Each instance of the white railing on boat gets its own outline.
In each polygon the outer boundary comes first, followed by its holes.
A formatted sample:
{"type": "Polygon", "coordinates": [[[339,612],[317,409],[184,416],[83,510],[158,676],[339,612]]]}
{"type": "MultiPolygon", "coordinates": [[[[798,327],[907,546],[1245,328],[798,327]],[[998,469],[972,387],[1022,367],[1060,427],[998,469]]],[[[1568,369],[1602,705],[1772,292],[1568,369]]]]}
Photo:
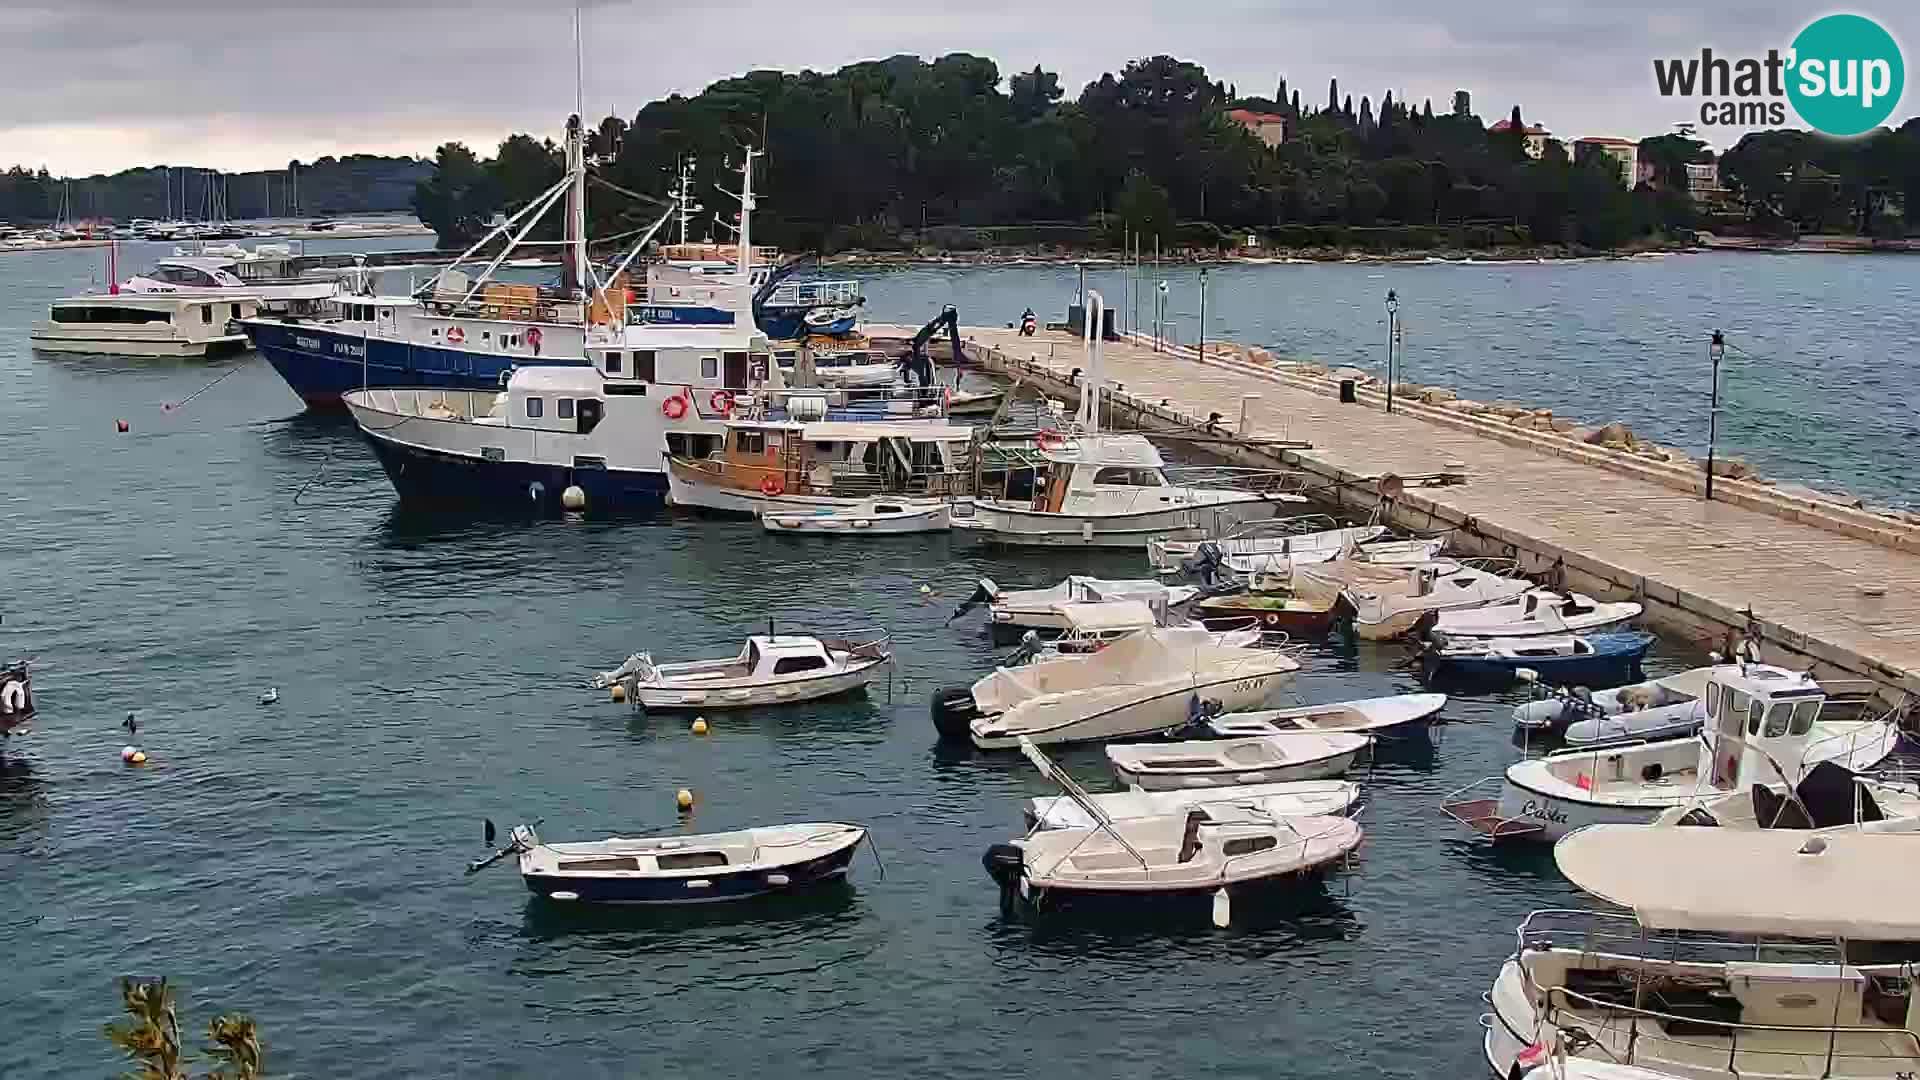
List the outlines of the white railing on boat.
{"type": "Polygon", "coordinates": [[[860,283],[856,280],[810,281],[786,283],[777,286],[764,303],[763,307],[839,306],[847,306],[859,303],[861,299],[860,283]]]}
{"type": "Polygon", "coordinates": [[[1221,489],[1254,492],[1264,494],[1303,494],[1312,480],[1309,474],[1296,470],[1279,470],[1232,466],[1166,466],[1163,471],[1171,487],[1195,489],[1221,489]]]}

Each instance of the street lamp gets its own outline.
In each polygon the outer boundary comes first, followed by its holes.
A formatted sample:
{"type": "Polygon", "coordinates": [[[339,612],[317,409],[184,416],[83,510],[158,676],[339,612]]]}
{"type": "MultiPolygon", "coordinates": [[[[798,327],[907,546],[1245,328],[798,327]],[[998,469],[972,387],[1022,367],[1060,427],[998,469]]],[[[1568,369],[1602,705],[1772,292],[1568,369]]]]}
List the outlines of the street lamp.
{"type": "Polygon", "coordinates": [[[1711,379],[1709,421],[1709,441],[1706,476],[1705,497],[1709,502],[1713,499],[1717,430],[1719,373],[1725,347],[1723,332],[1717,329],[1711,335],[1709,350],[1711,365],[1711,379]]]}
{"type": "Polygon", "coordinates": [[[1389,316],[1389,348],[1387,370],[1386,412],[1393,413],[1396,359],[1399,339],[1397,317],[1398,301],[1396,292],[1390,289],[1386,297],[1386,305],[1389,316]]]}
{"type": "Polygon", "coordinates": [[[1199,317],[1198,346],[1200,358],[1204,360],[1205,354],[1206,332],[1206,288],[1208,271],[1207,267],[1201,267],[1199,275],[1199,317]]]}
{"type": "Polygon", "coordinates": [[[1155,352],[1159,351],[1163,344],[1164,326],[1169,296],[1170,285],[1167,281],[1163,280],[1158,283],[1156,294],[1155,333],[1155,352]]]}

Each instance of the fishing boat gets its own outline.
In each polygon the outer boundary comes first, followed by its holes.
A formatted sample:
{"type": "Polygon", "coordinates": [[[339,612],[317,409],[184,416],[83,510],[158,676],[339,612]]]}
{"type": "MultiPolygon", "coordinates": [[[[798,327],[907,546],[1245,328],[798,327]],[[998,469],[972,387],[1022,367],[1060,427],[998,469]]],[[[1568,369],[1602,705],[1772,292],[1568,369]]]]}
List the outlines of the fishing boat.
{"type": "Polygon", "coordinates": [[[1214,924],[1230,926],[1237,896],[1248,899],[1255,888],[1303,880],[1345,860],[1361,844],[1363,833],[1357,821],[1341,816],[1273,817],[1250,807],[1230,804],[1191,809],[1181,814],[1117,820],[1111,817],[1031,743],[1022,742],[1021,750],[1095,822],[1094,826],[1040,830],[1016,841],[992,845],[982,863],[1001,893],[1003,912],[1011,914],[1020,904],[1037,913],[1088,901],[1145,900],[1209,903],[1214,924]]]}
{"type": "Polygon", "coordinates": [[[1518,926],[1516,950],[1501,965],[1486,998],[1483,1051],[1493,1076],[1508,1076],[1543,1058],[1552,1047],[1574,1059],[1645,1069],[1683,1080],[1898,1078],[1920,1071],[1920,1014],[1915,1013],[1912,975],[1920,926],[1911,906],[1891,901],[1920,890],[1920,863],[1910,857],[1913,837],[1849,831],[1810,837],[1803,832],[1601,825],[1567,836],[1553,850],[1560,873],[1608,910],[1548,909],[1531,912],[1518,926]]]}
{"type": "Polygon", "coordinates": [[[1288,574],[1293,564],[1331,560],[1345,550],[1355,549],[1386,534],[1386,527],[1377,525],[1342,527],[1324,515],[1307,515],[1254,522],[1213,540],[1156,540],[1148,544],[1148,563],[1159,573],[1177,573],[1187,569],[1188,561],[1207,556],[1220,566],[1242,576],[1260,572],[1288,574]]]}
{"type": "Polygon", "coordinates": [[[30,668],[27,662],[17,662],[0,669],[0,737],[4,737],[31,720],[35,713],[35,702],[32,689],[30,668]]]}
{"type": "Polygon", "coordinates": [[[996,670],[971,685],[937,690],[930,707],[935,728],[945,738],[968,738],[980,749],[1013,749],[1023,737],[1040,744],[1095,741],[1160,732],[1188,723],[1201,703],[1212,702],[1227,710],[1256,707],[1293,675],[1300,665],[1279,651],[1219,646],[1208,632],[1196,627],[1156,628],[1128,634],[1097,651],[996,670]]]}
{"type": "Polygon", "coordinates": [[[988,606],[990,623],[996,634],[1015,636],[1028,629],[1057,633],[1071,629],[1067,618],[1074,612],[1063,610],[1063,605],[1093,605],[1131,601],[1144,603],[1164,615],[1194,600],[1201,592],[1193,586],[1169,586],[1153,579],[1103,579],[1085,575],[1070,575],[1051,586],[1033,589],[1002,590],[991,578],[979,578],[974,593],[954,611],[949,623],[983,601],[988,606]]]}
{"type": "Polygon", "coordinates": [[[236,321],[253,316],[257,303],[246,297],[193,297],[176,295],[119,293],[63,298],[50,303],[47,318],[35,323],[28,334],[32,349],[54,352],[166,357],[199,357],[245,349],[248,339],[235,328],[236,321]]]}
{"type": "Polygon", "coordinates": [[[1442,610],[1429,632],[1438,635],[1479,638],[1556,636],[1589,632],[1631,621],[1642,613],[1642,605],[1634,602],[1599,602],[1581,593],[1562,594],[1535,588],[1511,602],[1477,608],[1442,610]]]}
{"type": "Polygon", "coordinates": [[[1341,602],[1337,593],[1329,593],[1316,597],[1297,596],[1284,588],[1258,588],[1264,575],[1255,575],[1256,588],[1246,592],[1204,597],[1191,606],[1193,617],[1210,627],[1252,619],[1267,632],[1305,638],[1325,636],[1334,626],[1341,602]]]}
{"type": "MultiPolygon", "coordinates": [[[[1027,630],[1020,638],[1021,648],[1007,662],[1009,666],[1028,660],[1044,660],[1055,656],[1099,651],[1122,636],[1159,627],[1189,627],[1195,625],[1137,599],[1096,603],[1071,603],[1054,605],[1054,613],[1063,627],[1056,636],[1045,638],[1036,630],[1027,630]]],[[[1240,625],[1203,627],[1213,644],[1224,647],[1253,648],[1263,644],[1265,633],[1255,624],[1243,621],[1240,625]]]]}
{"type": "MultiPolygon", "coordinates": [[[[1588,690],[1579,686],[1516,706],[1513,713],[1517,728],[1560,735],[1569,745],[1664,739],[1691,736],[1706,720],[1705,697],[1707,684],[1715,675],[1719,666],[1708,666],[1610,689],[1588,690]]],[[[1738,667],[1729,666],[1728,675],[1737,675],[1738,667]]]]}
{"type": "Polygon", "coordinates": [[[826,637],[766,634],[750,636],[738,654],[730,658],[655,665],[648,653],[635,653],[617,668],[598,674],[590,684],[596,688],[623,687],[624,697],[642,707],[653,710],[740,708],[811,701],[864,689],[892,658],[891,637],[881,630],[862,630],[826,637]]]}
{"type": "Polygon", "coordinates": [[[884,535],[943,532],[951,528],[951,503],[946,500],[916,500],[876,497],[859,500],[845,507],[825,507],[804,512],[763,512],[761,519],[765,532],[790,535],[884,535]]]}
{"type": "Polygon", "coordinates": [[[1920,786],[1909,780],[1892,780],[1857,774],[1832,761],[1815,763],[1791,787],[1783,783],[1754,783],[1749,791],[1717,793],[1661,812],[1652,823],[1658,826],[1703,827],[1746,829],[1850,830],[1911,833],[1920,831],[1920,786]]]}
{"type": "Polygon", "coordinates": [[[1284,734],[1297,731],[1349,732],[1378,736],[1398,735],[1427,721],[1445,706],[1447,694],[1424,693],[1380,697],[1283,709],[1224,714],[1207,719],[1206,726],[1214,737],[1229,738],[1284,734]]]}
{"type": "Polygon", "coordinates": [[[1118,781],[1149,792],[1328,778],[1344,775],[1357,757],[1372,745],[1372,736],[1346,731],[1295,730],[1283,733],[1239,738],[1108,745],[1104,751],[1118,781]]]}
{"type": "Polygon", "coordinates": [[[1440,560],[1408,566],[1383,565],[1356,559],[1343,558],[1294,568],[1293,585],[1296,594],[1322,602],[1331,594],[1339,596],[1351,610],[1355,635],[1364,640],[1388,640],[1414,633],[1421,623],[1448,609],[1480,607],[1513,599],[1534,587],[1526,579],[1498,574],[1454,560],[1440,560]]]}
{"type": "Polygon", "coordinates": [[[822,509],[845,510],[874,498],[937,501],[964,494],[968,480],[968,455],[973,439],[972,429],[940,419],[904,419],[845,421],[782,419],[745,419],[726,421],[723,447],[703,458],[669,453],[666,464],[669,493],[675,506],[754,516],[770,513],[793,515],[822,509]]]}
{"type": "MultiPolygon", "coordinates": [[[[1350,815],[1359,802],[1360,785],[1347,780],[1314,780],[1242,785],[1222,788],[1145,791],[1136,789],[1088,795],[1088,799],[1114,821],[1170,815],[1183,815],[1190,810],[1224,806],[1244,807],[1273,818],[1350,815]]],[[[1022,813],[1027,829],[1090,828],[1098,823],[1068,796],[1044,796],[1028,800],[1022,813]]]]}
{"type": "Polygon", "coordinates": [[[665,906],[742,900],[770,894],[797,892],[843,878],[867,831],[863,826],[828,822],[808,822],[708,834],[684,834],[552,844],[542,842],[531,825],[512,828],[508,847],[469,867],[469,874],[507,856],[515,856],[527,890],[548,900],[564,902],[657,905],[665,906]]]}
{"type": "Polygon", "coordinates": [[[1832,761],[1854,772],[1867,772],[1891,754],[1901,736],[1891,717],[1856,719],[1822,718],[1826,692],[1809,675],[1761,663],[1713,668],[1705,686],[1707,724],[1699,737],[1568,749],[1514,763],[1499,777],[1490,777],[1452,792],[1442,802],[1442,812],[1493,840],[1552,841],[1586,825],[1605,823],[1647,824],[1667,809],[1728,792],[1744,792],[1754,783],[1793,782],[1821,761],[1832,761]]]}
{"type": "Polygon", "coordinates": [[[1523,677],[1518,672],[1527,668],[1541,683],[1596,687],[1615,686],[1639,678],[1641,664],[1656,638],[1644,632],[1613,632],[1545,637],[1454,638],[1437,636],[1423,651],[1420,658],[1427,678],[1485,685],[1508,685],[1523,677]]]}

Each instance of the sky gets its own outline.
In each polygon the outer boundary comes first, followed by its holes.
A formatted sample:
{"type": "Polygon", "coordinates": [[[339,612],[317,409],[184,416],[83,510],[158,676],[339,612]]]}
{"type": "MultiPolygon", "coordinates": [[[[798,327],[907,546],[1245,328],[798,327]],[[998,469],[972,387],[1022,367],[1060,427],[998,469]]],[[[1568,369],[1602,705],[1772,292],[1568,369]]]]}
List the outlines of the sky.
{"type": "MultiPolygon", "coordinates": [[[[1418,0],[1345,0],[1341,3],[1127,0],[838,1],[830,4],[593,0],[583,8],[582,90],[588,116],[632,115],[649,100],[756,68],[831,70],[847,63],[899,54],[975,53],[994,59],[1004,74],[1041,65],[1060,74],[1069,94],[1130,59],[1162,53],[1194,61],[1244,93],[1270,94],[1283,75],[1307,103],[1324,104],[1328,79],[1338,77],[1343,95],[1431,100],[1444,111],[1456,87],[1471,91],[1475,111],[1490,123],[1520,104],[1525,118],[1563,136],[1650,136],[1697,117],[1697,103],[1659,97],[1651,71],[1654,58],[1696,56],[1704,45],[1723,55],[1761,56],[1830,8],[1784,2],[1418,0]]],[[[0,166],[19,164],[73,176],[160,163],[245,171],[352,152],[427,155],[441,142],[457,139],[486,152],[514,130],[556,137],[576,98],[572,4],[547,0],[161,0],[2,0],[0,9],[0,166]]],[[[1888,27],[1913,61],[1920,38],[1920,5],[1877,0],[1882,8],[1849,8],[1888,27]]],[[[1698,135],[1721,149],[1745,129],[1701,127],[1698,135]]],[[[1895,124],[1920,110],[1920,97],[1910,92],[1894,112],[1895,124]]]]}

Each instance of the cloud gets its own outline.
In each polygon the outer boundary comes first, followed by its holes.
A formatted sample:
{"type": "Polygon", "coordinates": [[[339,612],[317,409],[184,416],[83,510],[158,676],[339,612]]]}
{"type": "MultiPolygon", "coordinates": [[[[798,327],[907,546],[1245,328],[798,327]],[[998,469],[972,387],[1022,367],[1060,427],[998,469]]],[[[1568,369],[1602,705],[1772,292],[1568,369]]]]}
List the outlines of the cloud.
{"type": "MultiPolygon", "coordinates": [[[[1280,75],[1315,104],[1335,76],[1344,94],[1432,99],[1443,109],[1455,88],[1469,89],[1482,116],[1502,116],[1514,105],[1559,134],[1651,135],[1694,117],[1695,105],[1658,98],[1650,72],[1653,58],[1694,54],[1703,45],[1743,55],[1783,46],[1815,10],[1774,0],[1716,5],[1629,0],[1609,5],[1553,0],[1533,7],[1483,0],[1351,0],[1323,8],[1228,0],[1203,7],[1163,0],[1054,0],[1050,4],[988,0],[966,4],[848,0],[830,8],[720,0],[689,4],[601,2],[583,8],[587,114],[633,114],[645,101],[755,68],[831,70],[846,63],[900,53],[972,52],[994,58],[1005,73],[1038,65],[1060,72],[1070,91],[1135,57],[1164,52],[1196,61],[1244,92],[1270,93],[1280,75]]],[[[233,169],[283,166],[288,159],[359,151],[429,153],[437,143],[456,137],[486,149],[515,129],[554,135],[575,98],[572,6],[512,0],[337,0],[324,6],[283,0],[173,0],[161,5],[116,0],[29,1],[0,9],[8,62],[0,67],[0,160],[80,173],[165,161],[233,169]]],[[[1904,41],[1920,41],[1920,16],[1905,8],[1871,13],[1904,41]]],[[[1723,146],[1740,133],[1702,131],[1723,146]]]]}

